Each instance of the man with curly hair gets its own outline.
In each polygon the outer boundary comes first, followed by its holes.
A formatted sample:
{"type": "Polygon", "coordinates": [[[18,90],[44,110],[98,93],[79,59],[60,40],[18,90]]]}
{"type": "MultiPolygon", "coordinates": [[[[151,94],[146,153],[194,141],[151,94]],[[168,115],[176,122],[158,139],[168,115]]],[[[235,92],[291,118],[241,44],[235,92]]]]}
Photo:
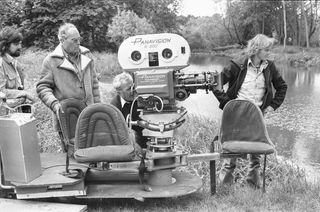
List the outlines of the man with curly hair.
{"type": "Polygon", "coordinates": [[[24,90],[24,83],[25,75],[24,70],[16,58],[20,56],[22,46],[21,45],[23,39],[22,35],[19,31],[12,27],[4,27],[0,32],[0,92],[4,93],[7,100],[7,104],[11,107],[15,107],[30,101],[32,104],[35,100],[32,94],[24,90]]]}

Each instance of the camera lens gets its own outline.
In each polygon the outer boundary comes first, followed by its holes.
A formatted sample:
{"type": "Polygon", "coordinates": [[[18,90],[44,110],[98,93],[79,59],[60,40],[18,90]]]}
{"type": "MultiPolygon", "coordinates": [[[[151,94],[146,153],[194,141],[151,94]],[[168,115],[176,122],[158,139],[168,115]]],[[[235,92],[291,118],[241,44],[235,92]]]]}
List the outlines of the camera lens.
{"type": "Polygon", "coordinates": [[[131,55],[131,59],[134,61],[139,61],[141,58],[142,57],[140,52],[138,51],[133,51],[131,55]]]}
{"type": "Polygon", "coordinates": [[[168,59],[170,59],[171,58],[173,54],[171,49],[167,48],[163,50],[162,53],[163,58],[168,59]]]}

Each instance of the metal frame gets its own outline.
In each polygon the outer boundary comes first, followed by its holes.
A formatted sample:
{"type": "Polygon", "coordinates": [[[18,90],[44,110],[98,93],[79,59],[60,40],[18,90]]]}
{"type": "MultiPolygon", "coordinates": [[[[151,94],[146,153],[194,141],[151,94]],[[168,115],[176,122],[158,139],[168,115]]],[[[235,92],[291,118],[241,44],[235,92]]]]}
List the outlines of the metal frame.
{"type": "MultiPolygon", "coordinates": [[[[217,181],[216,176],[216,159],[214,160],[210,160],[210,166],[209,164],[210,170],[210,185],[211,195],[212,195],[216,194],[217,181]]],[[[264,155],[263,172],[263,181],[262,192],[264,193],[266,192],[265,185],[266,172],[267,158],[267,154],[262,154],[264,155]]],[[[220,158],[227,158],[242,157],[247,154],[243,154],[239,153],[240,154],[234,153],[220,153],[219,159],[220,158]]],[[[214,141],[213,140],[211,147],[211,152],[214,153],[215,151],[214,145],[214,141]]],[[[218,152],[217,154],[219,154],[218,152]]]]}

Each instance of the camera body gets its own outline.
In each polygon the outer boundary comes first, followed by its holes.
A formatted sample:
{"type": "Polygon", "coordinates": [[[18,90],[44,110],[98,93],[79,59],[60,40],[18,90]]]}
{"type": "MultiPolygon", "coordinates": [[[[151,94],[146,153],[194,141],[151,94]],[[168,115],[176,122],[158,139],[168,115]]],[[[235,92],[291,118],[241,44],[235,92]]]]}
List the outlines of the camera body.
{"type": "Polygon", "coordinates": [[[182,37],[176,34],[167,33],[157,34],[141,35],[130,37],[123,41],[119,48],[118,55],[118,59],[121,66],[126,72],[132,73],[134,81],[136,94],[149,98],[144,102],[142,98],[138,103],[139,107],[142,107],[144,111],[149,112],[160,110],[160,104],[162,104],[162,110],[167,111],[171,111],[176,109],[176,100],[181,101],[185,100],[191,93],[196,93],[196,89],[201,89],[210,90],[215,89],[221,86],[220,77],[217,71],[202,73],[186,73],[179,71],[189,65],[188,63],[190,56],[190,48],[188,42],[182,37]],[[157,98],[152,97],[157,96],[157,98]]]}

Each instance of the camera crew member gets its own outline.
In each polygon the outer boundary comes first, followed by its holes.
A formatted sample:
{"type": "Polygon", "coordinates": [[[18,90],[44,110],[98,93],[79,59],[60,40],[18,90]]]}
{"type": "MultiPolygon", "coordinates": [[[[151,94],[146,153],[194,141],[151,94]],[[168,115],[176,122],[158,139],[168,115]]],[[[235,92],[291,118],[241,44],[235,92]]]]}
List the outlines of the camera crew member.
{"type": "Polygon", "coordinates": [[[53,119],[54,123],[54,127],[58,132],[60,137],[62,138],[61,129],[57,119],[61,106],[60,101],[71,98],[82,100],[88,105],[100,102],[100,95],[98,79],[97,79],[95,67],[91,52],[86,48],[80,45],[81,38],[78,30],[74,24],[66,23],[59,28],[58,37],[60,43],[44,60],[42,66],[40,79],[36,86],[36,90],[39,97],[44,104],[54,112],[53,119]]]}
{"type": "MultiPolygon", "coordinates": [[[[132,105],[132,101],[133,101],[135,97],[133,87],[134,86],[132,77],[129,73],[123,72],[115,77],[113,81],[113,86],[117,93],[117,95],[112,99],[110,103],[119,109],[123,115],[125,120],[130,113],[130,110],[132,105]]],[[[135,132],[135,137],[136,141],[142,148],[146,148],[147,138],[148,137],[143,136],[142,133],[143,128],[138,126],[132,126],[132,128],[135,132]]],[[[140,120],[139,116],[139,112],[137,110],[137,102],[134,102],[132,113],[132,121],[140,120]]]]}
{"type": "MultiPolygon", "coordinates": [[[[247,58],[239,64],[232,61],[224,68],[222,73],[223,84],[229,83],[228,89],[226,92],[218,90],[212,91],[220,103],[221,110],[227,102],[233,99],[248,100],[257,105],[261,110],[264,115],[271,113],[279,107],[282,103],[284,101],[287,89],[287,84],[283,79],[275,65],[272,61],[268,60],[269,52],[275,41],[275,39],[262,34],[258,34],[248,42],[247,51],[247,58]],[[272,92],[274,88],[275,93],[272,92]]],[[[249,172],[246,180],[248,184],[257,188],[260,187],[260,176],[259,172],[260,164],[260,155],[251,154],[249,172]]],[[[223,180],[223,184],[231,184],[234,180],[233,172],[236,166],[236,158],[232,158],[229,162],[224,164],[224,170],[225,174],[223,180]]]]}
{"type": "MultiPolygon", "coordinates": [[[[35,100],[34,96],[30,93],[24,90],[24,82],[25,74],[23,69],[19,63],[16,58],[20,56],[22,46],[21,45],[23,37],[21,33],[17,30],[11,27],[6,27],[1,30],[0,35],[0,91],[4,93],[6,97],[6,101],[9,106],[13,108],[22,104],[27,103],[33,103],[35,100]]],[[[22,112],[30,112],[28,107],[22,108],[22,112]]]]}

